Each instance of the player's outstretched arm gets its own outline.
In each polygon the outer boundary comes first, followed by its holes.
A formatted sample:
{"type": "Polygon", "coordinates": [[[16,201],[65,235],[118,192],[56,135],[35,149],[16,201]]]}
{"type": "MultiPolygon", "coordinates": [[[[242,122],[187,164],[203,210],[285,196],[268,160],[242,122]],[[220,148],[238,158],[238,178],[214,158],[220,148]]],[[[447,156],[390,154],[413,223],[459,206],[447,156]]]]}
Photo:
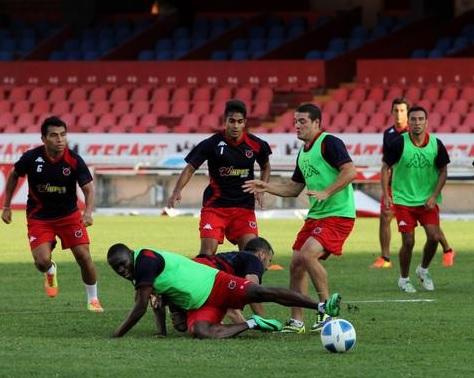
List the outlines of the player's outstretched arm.
{"type": "Polygon", "coordinates": [[[291,180],[286,180],[282,183],[266,182],[259,180],[247,180],[242,186],[244,192],[253,193],[257,193],[268,192],[268,193],[283,197],[295,197],[299,195],[304,188],[305,184],[301,183],[291,180]]]}
{"type": "Polygon", "coordinates": [[[181,192],[193,175],[196,169],[190,164],[187,164],[181,173],[171,195],[168,199],[167,203],[167,207],[174,208],[177,202],[179,203],[181,200],[181,192]]]}
{"type": "Polygon", "coordinates": [[[133,308],[125,320],[117,329],[113,334],[113,337],[121,337],[127,333],[142,317],[146,312],[149,298],[152,293],[152,286],[147,286],[145,287],[141,287],[136,290],[135,303],[133,308]]]}
{"type": "Polygon", "coordinates": [[[11,223],[12,219],[11,206],[11,202],[13,194],[17,186],[19,177],[15,171],[16,170],[12,170],[8,177],[5,189],[5,193],[3,206],[2,213],[1,217],[4,223],[9,224],[11,223]]]}

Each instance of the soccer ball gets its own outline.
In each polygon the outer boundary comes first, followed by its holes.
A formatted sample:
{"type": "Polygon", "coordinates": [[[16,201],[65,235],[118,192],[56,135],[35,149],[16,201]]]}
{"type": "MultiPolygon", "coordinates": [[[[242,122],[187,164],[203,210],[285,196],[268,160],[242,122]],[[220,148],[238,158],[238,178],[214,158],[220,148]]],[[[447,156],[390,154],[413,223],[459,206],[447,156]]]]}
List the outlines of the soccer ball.
{"type": "Polygon", "coordinates": [[[338,353],[346,352],[350,350],[355,346],[356,342],[356,334],[355,330],[353,326],[349,321],[342,319],[334,319],[325,324],[321,331],[321,340],[323,345],[325,349],[331,352],[335,353],[340,352],[338,353]]]}

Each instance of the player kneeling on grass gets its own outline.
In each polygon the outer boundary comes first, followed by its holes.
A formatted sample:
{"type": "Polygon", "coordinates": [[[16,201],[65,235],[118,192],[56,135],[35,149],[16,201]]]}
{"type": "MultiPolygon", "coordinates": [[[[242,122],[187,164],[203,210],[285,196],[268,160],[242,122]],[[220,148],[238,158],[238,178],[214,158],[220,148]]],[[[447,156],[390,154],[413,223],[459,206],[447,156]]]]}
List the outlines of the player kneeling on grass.
{"type": "MultiPolygon", "coordinates": [[[[280,331],[283,325],[277,320],[263,318],[257,315],[251,316],[249,320],[238,324],[222,325],[221,321],[229,308],[242,309],[244,305],[251,303],[274,302],[286,306],[295,306],[318,310],[318,303],[305,295],[283,288],[268,288],[193,261],[183,256],[168,252],[146,248],[141,248],[134,251],[123,244],[115,244],[109,248],[107,259],[112,268],[121,276],[133,282],[136,290],[135,305],[125,320],[114,333],[113,337],[121,337],[133,327],[146,312],[149,299],[153,292],[167,296],[172,303],[188,311],[187,322],[188,332],[196,338],[223,338],[235,336],[248,329],[256,329],[264,331],[280,331]]],[[[329,315],[336,316],[340,309],[337,305],[337,313],[329,315]]]]}
{"type": "MultiPolygon", "coordinates": [[[[257,284],[261,284],[263,275],[271,263],[274,253],[271,244],[265,239],[261,237],[257,237],[250,240],[245,246],[243,251],[235,252],[224,252],[213,255],[200,254],[192,260],[235,276],[240,277],[257,284]]],[[[186,312],[171,303],[168,298],[153,294],[150,301],[150,304],[154,312],[159,335],[166,336],[166,315],[165,306],[169,305],[169,310],[174,328],[178,331],[183,332],[187,330],[186,321],[186,312]]],[[[241,311],[236,309],[229,309],[226,315],[231,319],[233,323],[241,323],[246,321],[241,311]]],[[[250,306],[254,314],[261,316],[265,316],[264,308],[261,303],[251,303],[250,306]]]]}

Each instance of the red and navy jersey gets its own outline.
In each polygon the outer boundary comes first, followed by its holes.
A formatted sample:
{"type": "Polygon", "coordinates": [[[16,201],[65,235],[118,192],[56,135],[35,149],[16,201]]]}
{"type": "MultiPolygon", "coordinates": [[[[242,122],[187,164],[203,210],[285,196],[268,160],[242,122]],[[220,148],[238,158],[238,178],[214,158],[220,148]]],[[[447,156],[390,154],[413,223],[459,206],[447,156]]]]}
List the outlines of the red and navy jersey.
{"type": "Polygon", "coordinates": [[[193,260],[202,264],[207,265],[230,274],[240,277],[245,278],[246,275],[252,274],[257,276],[260,284],[262,281],[262,276],[264,272],[264,268],[262,263],[258,257],[254,254],[243,251],[238,252],[225,252],[214,255],[199,255],[193,259],[193,260]]]}
{"type": "Polygon", "coordinates": [[[14,166],[16,174],[21,177],[27,175],[29,188],[27,204],[27,217],[38,219],[53,219],[66,216],[77,210],[77,184],[82,187],[92,181],[91,173],[82,158],[74,152],[66,148],[63,155],[53,160],[47,155],[44,146],[40,146],[24,153],[14,166]]]}
{"type": "Polygon", "coordinates": [[[382,151],[384,155],[389,150],[391,145],[405,132],[407,132],[408,128],[398,128],[394,125],[385,130],[383,134],[383,147],[382,151]]]}
{"type": "Polygon", "coordinates": [[[262,167],[268,162],[271,149],[268,143],[251,134],[244,133],[240,141],[235,143],[226,139],[224,133],[217,133],[204,140],[194,147],[186,157],[185,161],[197,169],[207,160],[210,179],[210,185],[205,189],[203,197],[203,207],[215,208],[220,207],[237,207],[254,209],[255,199],[253,194],[243,192],[242,187],[244,181],[254,179],[254,165],[256,161],[262,167]]]}

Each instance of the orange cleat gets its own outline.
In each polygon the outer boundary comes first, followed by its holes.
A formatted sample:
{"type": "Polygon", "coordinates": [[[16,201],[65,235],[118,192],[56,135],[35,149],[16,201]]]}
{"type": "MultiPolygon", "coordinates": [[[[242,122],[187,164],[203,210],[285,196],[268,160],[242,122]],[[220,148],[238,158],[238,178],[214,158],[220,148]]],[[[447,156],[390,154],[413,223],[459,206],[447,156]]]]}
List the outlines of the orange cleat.
{"type": "Polygon", "coordinates": [[[48,297],[56,297],[58,293],[57,269],[57,268],[56,264],[53,261],[52,264],[56,266],[56,272],[55,274],[51,274],[45,273],[44,276],[44,288],[46,293],[48,297]]]}
{"type": "Polygon", "coordinates": [[[390,261],[386,261],[383,257],[379,256],[374,262],[371,266],[370,264],[370,268],[382,269],[387,268],[392,268],[392,262],[390,261]]]}
{"type": "Polygon", "coordinates": [[[454,265],[455,252],[451,249],[449,249],[449,250],[443,253],[442,262],[443,266],[446,267],[450,267],[454,265]]]}
{"type": "Polygon", "coordinates": [[[104,310],[100,303],[98,299],[96,298],[97,299],[92,299],[87,305],[87,309],[92,312],[100,313],[104,312],[104,310]]]}

